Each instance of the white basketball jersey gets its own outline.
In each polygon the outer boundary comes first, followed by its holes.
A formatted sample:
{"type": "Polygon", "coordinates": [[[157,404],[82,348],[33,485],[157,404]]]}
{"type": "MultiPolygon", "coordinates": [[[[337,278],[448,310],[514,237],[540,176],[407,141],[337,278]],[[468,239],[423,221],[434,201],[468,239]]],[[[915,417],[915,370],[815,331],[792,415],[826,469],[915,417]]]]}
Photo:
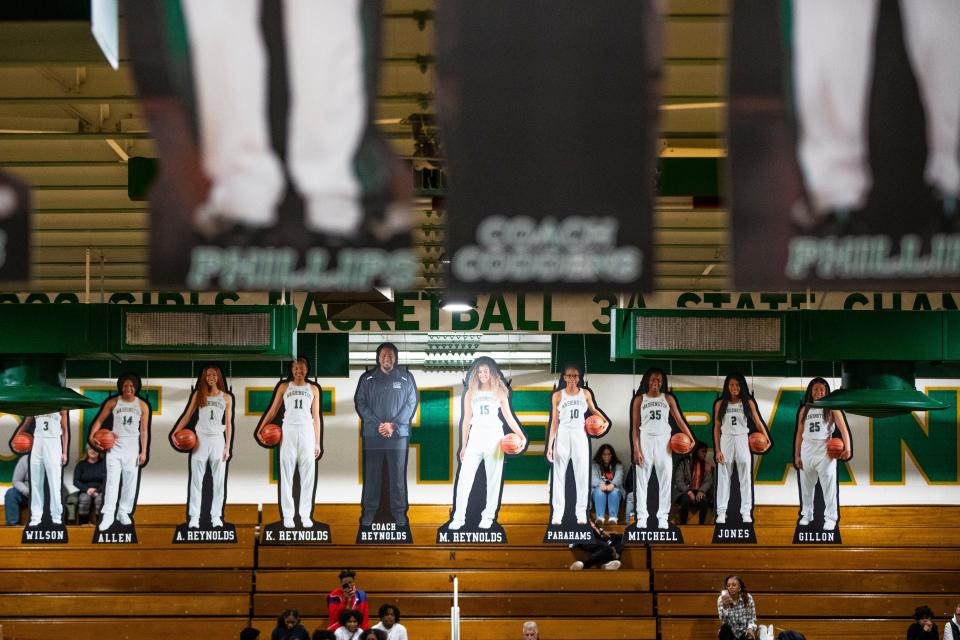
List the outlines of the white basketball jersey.
{"type": "Polygon", "coordinates": [[[34,437],[49,438],[61,438],[62,434],[61,416],[59,412],[46,414],[35,416],[35,422],[34,437]]]}
{"type": "Polygon", "coordinates": [[[671,430],[669,423],[669,416],[670,408],[665,396],[662,394],[656,397],[651,397],[644,394],[641,405],[640,430],[641,434],[656,436],[670,435],[671,430]]]}
{"type": "Polygon", "coordinates": [[[113,431],[116,437],[120,438],[129,437],[139,437],[140,433],[140,424],[142,413],[139,397],[129,402],[124,401],[122,397],[118,397],[116,404],[112,412],[113,416],[113,431]]]}
{"type": "Polygon", "coordinates": [[[744,410],[744,404],[742,401],[735,404],[730,402],[726,407],[721,426],[721,434],[728,435],[745,435],[749,433],[749,429],[744,410]]]}
{"type": "Polygon", "coordinates": [[[472,416],[471,423],[471,427],[493,427],[502,428],[502,424],[499,418],[498,413],[500,406],[496,393],[491,391],[479,391],[474,393],[471,402],[472,416]]]}
{"type": "Polygon", "coordinates": [[[568,395],[565,390],[561,390],[561,398],[558,406],[559,428],[563,428],[584,429],[585,417],[588,407],[585,397],[585,393],[582,389],[575,395],[568,395]]]}
{"type": "Polygon", "coordinates": [[[311,410],[313,398],[313,387],[310,383],[299,386],[289,383],[283,396],[285,413],[284,411],[283,425],[313,425],[311,410]]]}
{"type": "Polygon", "coordinates": [[[828,425],[826,422],[823,408],[809,408],[804,419],[804,429],[803,440],[826,440],[830,437],[832,430],[832,424],[828,425]]]}
{"type": "Polygon", "coordinates": [[[204,435],[219,435],[225,433],[224,416],[226,403],[225,402],[224,394],[221,392],[213,396],[206,396],[206,405],[202,407],[198,407],[199,414],[196,426],[196,433],[204,435]]]}

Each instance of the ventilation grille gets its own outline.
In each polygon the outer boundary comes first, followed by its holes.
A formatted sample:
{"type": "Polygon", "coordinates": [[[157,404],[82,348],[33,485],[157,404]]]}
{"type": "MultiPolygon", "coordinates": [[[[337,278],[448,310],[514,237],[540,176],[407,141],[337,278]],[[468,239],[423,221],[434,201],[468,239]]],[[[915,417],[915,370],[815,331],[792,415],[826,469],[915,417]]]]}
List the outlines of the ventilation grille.
{"type": "Polygon", "coordinates": [[[777,317],[746,317],[738,318],[716,317],[687,317],[639,316],[636,320],[636,349],[643,352],[660,351],[776,353],[781,353],[781,319],[777,317]]]}
{"type": "Polygon", "coordinates": [[[271,347],[271,315],[267,313],[226,313],[212,314],[197,312],[132,312],[125,315],[125,343],[130,346],[141,347],[183,347],[187,346],[220,347],[271,347]]]}

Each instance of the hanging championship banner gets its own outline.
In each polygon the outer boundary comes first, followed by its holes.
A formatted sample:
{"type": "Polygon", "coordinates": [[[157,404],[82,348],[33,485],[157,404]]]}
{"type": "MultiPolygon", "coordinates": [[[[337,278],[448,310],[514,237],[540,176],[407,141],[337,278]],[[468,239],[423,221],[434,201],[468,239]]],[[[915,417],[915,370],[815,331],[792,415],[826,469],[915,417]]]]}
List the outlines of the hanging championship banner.
{"type": "Polygon", "coordinates": [[[437,5],[437,105],[443,126],[450,178],[446,232],[450,264],[448,288],[460,293],[496,290],[564,291],[629,290],[652,286],[652,214],[660,74],[659,25],[654,2],[647,0],[617,0],[600,4],[576,0],[492,1],[451,0],[437,5]]]}
{"type": "Polygon", "coordinates": [[[149,462],[150,431],[152,408],[147,400],[141,397],[142,381],[135,373],[123,373],[117,380],[118,395],[112,395],[104,401],[91,427],[88,440],[90,445],[105,454],[106,464],[106,483],[100,521],[94,532],[93,542],[111,544],[137,544],[137,536],[133,516],[139,491],[141,470],[149,462]]]}
{"type": "Polygon", "coordinates": [[[460,424],[460,446],[458,452],[459,465],[456,479],[451,519],[437,530],[437,543],[488,544],[507,544],[506,532],[496,519],[502,499],[504,455],[523,455],[528,445],[528,440],[510,403],[511,387],[496,362],[491,357],[483,356],[473,361],[465,377],[460,424]]]}
{"type": "Polygon", "coordinates": [[[393,155],[372,120],[378,83],[381,0],[263,3],[258,0],[151,0],[130,13],[126,20],[135,78],[160,156],[160,173],[151,190],[151,283],[195,289],[350,291],[367,291],[380,284],[401,290],[414,287],[418,264],[410,246],[412,181],[405,167],[393,155]]]}
{"type": "Polygon", "coordinates": [[[187,522],[176,527],[172,543],[237,543],[235,525],[223,520],[229,462],[233,449],[235,397],[228,387],[220,366],[209,364],[202,367],[197,381],[191,392],[189,401],[168,437],[174,449],[189,454],[187,522]]]}
{"type": "Polygon", "coordinates": [[[694,447],[694,439],[675,396],[671,393],[666,372],[658,368],[649,368],[644,374],[630,404],[632,461],[634,465],[634,495],[637,521],[625,529],[626,544],[683,544],[683,533],[676,524],[669,521],[672,502],[674,463],[674,454],[687,454],[694,447]]]}
{"type": "Polygon", "coordinates": [[[596,459],[592,459],[592,439],[602,437],[610,431],[610,421],[597,405],[594,392],[587,386],[581,365],[571,363],[564,366],[551,398],[549,434],[545,449],[546,460],[552,465],[550,476],[550,493],[551,519],[543,539],[544,543],[587,543],[595,541],[595,533],[589,524],[589,500],[592,492],[598,525],[602,527],[603,520],[617,522],[622,488],[622,467],[617,462],[609,444],[602,448],[596,459]],[[603,455],[607,449],[611,452],[604,460],[603,455]]]}
{"type": "Polygon", "coordinates": [[[839,503],[838,460],[849,461],[853,456],[852,442],[845,414],[841,411],[813,407],[812,403],[821,400],[830,393],[829,382],[819,377],[811,380],[806,389],[803,400],[797,414],[794,447],[794,465],[797,470],[797,478],[800,501],[800,512],[793,540],[794,544],[842,544],[839,523],[840,516],[839,503]]]}
{"type": "Polygon", "coordinates": [[[410,425],[417,412],[419,391],[413,374],[407,369],[398,368],[399,355],[396,346],[391,343],[383,343],[377,349],[377,367],[361,374],[354,397],[354,403],[361,422],[363,490],[361,502],[360,526],[356,538],[356,544],[412,544],[413,540],[408,520],[407,465],[409,454],[410,425]],[[384,492],[389,497],[384,501],[384,492]]]}
{"type": "Polygon", "coordinates": [[[323,456],[323,424],[320,408],[322,390],[317,382],[308,380],[309,360],[301,356],[291,363],[289,377],[277,383],[268,410],[261,416],[254,434],[257,443],[266,448],[280,447],[279,454],[275,461],[279,466],[278,501],[280,509],[281,521],[263,525],[262,544],[325,544],[331,541],[328,524],[313,520],[317,482],[318,460],[323,456]]]}
{"type": "Polygon", "coordinates": [[[16,430],[10,441],[10,448],[15,453],[28,455],[30,518],[23,531],[21,539],[21,544],[65,544],[69,541],[63,517],[63,484],[62,473],[68,457],[70,428],[68,410],[52,413],[25,417],[16,430]]]}
{"type": "Polygon", "coordinates": [[[30,280],[30,188],[23,182],[10,174],[0,171],[0,282],[26,282],[30,280]]]}
{"type": "Polygon", "coordinates": [[[793,0],[784,12],[780,3],[757,0],[734,0],[730,49],[730,107],[731,211],[736,286],[751,289],[847,289],[866,286],[876,289],[949,288],[960,284],[960,72],[954,62],[960,58],[960,4],[949,0],[926,2],[831,2],[827,0],[793,0]]]}
{"type": "Polygon", "coordinates": [[[716,544],[757,543],[753,520],[754,494],[753,454],[762,455],[773,447],[769,430],[758,409],[756,401],[750,391],[743,374],[735,373],[725,377],[722,394],[713,404],[713,427],[714,455],[717,466],[716,517],[712,542],[716,544]]]}

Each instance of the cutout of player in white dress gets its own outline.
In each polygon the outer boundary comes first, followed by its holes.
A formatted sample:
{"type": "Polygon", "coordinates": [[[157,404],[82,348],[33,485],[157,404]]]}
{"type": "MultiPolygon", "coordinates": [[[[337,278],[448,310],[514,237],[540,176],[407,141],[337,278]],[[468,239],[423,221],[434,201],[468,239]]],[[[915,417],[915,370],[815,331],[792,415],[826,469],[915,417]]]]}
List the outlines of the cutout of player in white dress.
{"type": "Polygon", "coordinates": [[[811,380],[806,389],[803,402],[798,409],[794,445],[794,465],[796,469],[800,502],[799,516],[794,537],[794,544],[841,544],[839,527],[839,505],[838,460],[846,461],[852,458],[852,443],[846,418],[843,411],[814,407],[813,403],[823,399],[830,393],[830,385],[824,378],[818,377],[811,380]],[[830,453],[828,443],[837,437],[842,444],[842,451],[830,453]],[[822,510],[814,509],[822,504],[822,510]]]}
{"type": "Polygon", "coordinates": [[[437,543],[507,543],[506,535],[497,518],[502,496],[505,446],[515,455],[522,455],[529,444],[510,403],[511,390],[498,365],[491,357],[483,356],[474,361],[465,377],[461,411],[459,461],[451,519],[437,530],[437,543]],[[485,480],[484,491],[475,490],[475,484],[480,476],[485,480]],[[485,471],[482,477],[479,473],[481,465],[485,471]],[[505,426],[513,436],[509,438],[505,426]]]}
{"type": "Polygon", "coordinates": [[[716,516],[713,543],[757,543],[753,525],[753,453],[761,455],[772,447],[769,430],[761,416],[743,375],[735,372],[725,378],[721,396],[714,402],[713,415],[714,454],[717,465],[717,485],[716,516]],[[766,448],[761,452],[752,452],[749,439],[756,433],[762,434],[766,440],[766,448]],[[735,494],[731,489],[734,472],[738,480],[738,490],[735,494]]]}
{"type": "Polygon", "coordinates": [[[175,450],[189,453],[187,522],[178,526],[174,534],[173,543],[223,543],[236,542],[235,526],[223,520],[226,501],[226,488],[229,462],[232,456],[234,429],[235,397],[229,390],[220,367],[210,364],[201,367],[197,382],[191,391],[190,399],[170,434],[170,441],[175,450]],[[197,440],[193,449],[182,449],[177,442],[178,434],[190,431],[197,440]],[[204,491],[206,477],[210,478],[209,491],[204,491]],[[209,503],[208,510],[202,510],[203,503],[209,503]]]}
{"type": "Polygon", "coordinates": [[[667,373],[658,368],[652,367],[645,371],[638,388],[631,401],[631,439],[632,461],[634,465],[635,485],[636,522],[628,527],[625,532],[627,543],[683,544],[682,530],[668,520],[672,503],[672,485],[674,461],[671,439],[675,432],[686,434],[692,446],[694,439],[676,398],[670,391],[667,373]],[[653,501],[651,480],[654,476],[657,483],[656,501],[653,501]],[[655,512],[650,505],[656,505],[655,512]]]}
{"type": "Polygon", "coordinates": [[[94,534],[94,543],[137,543],[137,538],[133,516],[135,509],[142,469],[149,461],[150,429],[153,407],[139,395],[142,389],[141,379],[134,373],[124,373],[117,380],[118,395],[112,395],[105,400],[91,427],[88,444],[101,451],[105,451],[106,479],[103,504],[99,524],[94,534]],[[97,433],[104,429],[112,431],[115,440],[111,448],[105,449],[98,444],[97,433]]]}
{"type": "Polygon", "coordinates": [[[280,439],[278,497],[281,521],[267,524],[263,528],[262,544],[313,544],[330,542],[329,527],[324,523],[313,521],[317,480],[317,464],[323,453],[323,427],[321,410],[322,390],[318,383],[308,379],[309,361],[301,356],[290,364],[290,376],[277,384],[268,410],[262,415],[254,434],[256,441],[267,449],[278,445],[264,440],[264,435],[269,425],[279,423],[282,435],[280,439]]]}
{"type": "Polygon", "coordinates": [[[63,468],[67,463],[69,447],[69,413],[65,409],[57,412],[25,417],[14,433],[12,440],[22,433],[33,435],[33,444],[29,453],[30,502],[30,518],[22,533],[22,543],[68,543],[67,533],[63,518],[62,488],[63,484],[62,476],[63,468]]]}
{"type": "Polygon", "coordinates": [[[593,391],[587,385],[580,365],[568,363],[561,370],[561,376],[551,397],[551,417],[545,455],[551,469],[549,484],[550,488],[551,520],[544,536],[544,541],[568,544],[590,542],[595,538],[589,523],[590,467],[592,459],[592,439],[601,437],[609,431],[611,424],[606,415],[598,408],[593,391]],[[586,427],[587,418],[594,415],[602,420],[602,432],[589,434],[586,427]],[[576,497],[572,504],[566,500],[571,493],[576,497]]]}

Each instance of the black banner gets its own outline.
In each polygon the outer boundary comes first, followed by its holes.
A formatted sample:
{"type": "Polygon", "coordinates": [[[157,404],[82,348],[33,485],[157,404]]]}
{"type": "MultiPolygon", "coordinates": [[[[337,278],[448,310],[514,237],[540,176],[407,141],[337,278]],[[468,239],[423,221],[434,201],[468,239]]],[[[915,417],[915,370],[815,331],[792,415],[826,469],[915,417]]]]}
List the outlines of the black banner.
{"type": "Polygon", "coordinates": [[[449,165],[447,242],[450,261],[450,288],[458,292],[484,292],[492,287],[509,290],[597,291],[598,287],[650,287],[652,283],[652,207],[660,68],[659,25],[652,2],[629,0],[587,4],[578,0],[490,1],[453,0],[439,4],[437,18],[437,94],[449,165]]]}

